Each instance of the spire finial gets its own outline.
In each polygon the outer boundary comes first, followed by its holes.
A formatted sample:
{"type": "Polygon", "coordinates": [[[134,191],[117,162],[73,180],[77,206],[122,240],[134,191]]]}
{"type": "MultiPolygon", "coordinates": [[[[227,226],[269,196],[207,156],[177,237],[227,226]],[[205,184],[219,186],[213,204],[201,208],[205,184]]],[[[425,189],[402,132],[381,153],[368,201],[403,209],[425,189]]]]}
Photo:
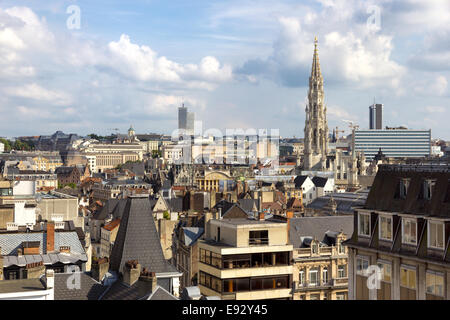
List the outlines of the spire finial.
{"type": "Polygon", "coordinates": [[[317,50],[318,40],[317,36],[316,35],[314,41],[315,47],[317,50]]]}

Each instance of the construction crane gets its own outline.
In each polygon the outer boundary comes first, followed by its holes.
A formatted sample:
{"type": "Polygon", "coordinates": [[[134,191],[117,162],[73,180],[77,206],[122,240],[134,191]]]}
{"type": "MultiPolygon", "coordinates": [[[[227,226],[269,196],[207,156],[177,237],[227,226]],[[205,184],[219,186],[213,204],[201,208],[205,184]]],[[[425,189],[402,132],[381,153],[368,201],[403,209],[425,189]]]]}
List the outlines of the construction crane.
{"type": "Polygon", "coordinates": [[[343,133],[346,131],[344,130],[339,130],[339,128],[340,127],[336,126],[335,133],[335,137],[336,141],[338,141],[338,137],[340,132],[343,133]]]}
{"type": "Polygon", "coordinates": [[[354,121],[348,120],[341,120],[348,123],[350,128],[352,129],[352,132],[357,129],[359,128],[359,124],[358,126],[354,121]]]}

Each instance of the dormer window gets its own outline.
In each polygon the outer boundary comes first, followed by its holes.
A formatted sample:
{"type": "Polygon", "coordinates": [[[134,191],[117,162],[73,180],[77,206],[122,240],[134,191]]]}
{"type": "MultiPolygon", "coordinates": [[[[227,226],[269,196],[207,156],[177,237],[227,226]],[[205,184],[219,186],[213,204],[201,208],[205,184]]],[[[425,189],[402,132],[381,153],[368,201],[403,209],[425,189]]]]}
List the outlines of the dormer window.
{"type": "Polygon", "coordinates": [[[432,196],[432,192],[433,192],[436,181],[435,179],[427,179],[423,181],[421,190],[420,191],[419,195],[419,199],[431,200],[432,196]]]}
{"type": "Polygon", "coordinates": [[[392,217],[390,216],[384,216],[380,215],[379,220],[380,221],[379,236],[381,240],[385,240],[392,241],[392,228],[393,230],[392,217]]]}
{"type": "Polygon", "coordinates": [[[417,222],[415,219],[403,218],[402,219],[402,243],[416,245],[417,243],[417,222]]]}
{"type": "Polygon", "coordinates": [[[400,179],[398,184],[398,188],[396,192],[396,197],[394,198],[401,199],[406,199],[408,190],[410,183],[410,179],[409,179],[404,178],[400,179]]]}
{"type": "Polygon", "coordinates": [[[442,222],[429,220],[428,223],[428,248],[444,249],[444,223],[442,222]]]}
{"type": "Polygon", "coordinates": [[[358,235],[363,236],[370,236],[370,214],[368,213],[359,213],[358,216],[358,235]]]}

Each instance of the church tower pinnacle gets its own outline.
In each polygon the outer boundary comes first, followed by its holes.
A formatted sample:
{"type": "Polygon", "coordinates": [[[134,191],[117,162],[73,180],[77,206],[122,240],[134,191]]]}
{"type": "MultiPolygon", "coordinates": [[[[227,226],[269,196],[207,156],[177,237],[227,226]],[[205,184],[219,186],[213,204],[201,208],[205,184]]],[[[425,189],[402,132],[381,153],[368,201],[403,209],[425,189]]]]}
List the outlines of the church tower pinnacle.
{"type": "Polygon", "coordinates": [[[326,115],[326,107],[324,104],[324,99],[323,78],[321,73],[318,50],[318,41],[316,36],[315,38],[313,59],[311,73],[309,80],[308,103],[305,110],[306,113],[304,135],[304,170],[326,170],[326,160],[328,149],[328,127],[326,115]]]}

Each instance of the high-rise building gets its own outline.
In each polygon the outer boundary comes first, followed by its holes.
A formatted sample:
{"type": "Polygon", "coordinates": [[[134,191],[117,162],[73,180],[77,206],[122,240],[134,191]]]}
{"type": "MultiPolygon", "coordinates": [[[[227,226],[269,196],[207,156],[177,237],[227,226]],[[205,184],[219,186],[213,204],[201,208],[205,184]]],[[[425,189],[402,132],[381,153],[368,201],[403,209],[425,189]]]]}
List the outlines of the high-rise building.
{"type": "Polygon", "coordinates": [[[315,46],[311,74],[309,81],[308,104],[306,108],[306,114],[304,134],[305,147],[304,148],[304,170],[325,170],[328,145],[328,128],[326,114],[327,109],[324,103],[323,79],[320,68],[317,44],[317,38],[315,38],[315,46]]]}
{"type": "Polygon", "coordinates": [[[397,128],[398,129],[370,130],[355,130],[354,135],[354,143],[355,151],[364,152],[365,157],[370,160],[380,151],[388,157],[420,157],[429,156],[431,151],[431,130],[412,130],[397,128]]]}
{"type": "Polygon", "coordinates": [[[187,124],[187,109],[184,105],[184,102],[181,108],[180,106],[178,109],[178,129],[184,129],[185,131],[187,124]]]}
{"type": "Polygon", "coordinates": [[[371,130],[376,129],[382,129],[383,124],[382,123],[383,104],[376,104],[374,103],[373,105],[369,106],[369,127],[371,130]]]}
{"type": "Polygon", "coordinates": [[[193,135],[194,133],[195,114],[194,112],[193,112],[187,112],[186,130],[187,134],[193,135]]]}

